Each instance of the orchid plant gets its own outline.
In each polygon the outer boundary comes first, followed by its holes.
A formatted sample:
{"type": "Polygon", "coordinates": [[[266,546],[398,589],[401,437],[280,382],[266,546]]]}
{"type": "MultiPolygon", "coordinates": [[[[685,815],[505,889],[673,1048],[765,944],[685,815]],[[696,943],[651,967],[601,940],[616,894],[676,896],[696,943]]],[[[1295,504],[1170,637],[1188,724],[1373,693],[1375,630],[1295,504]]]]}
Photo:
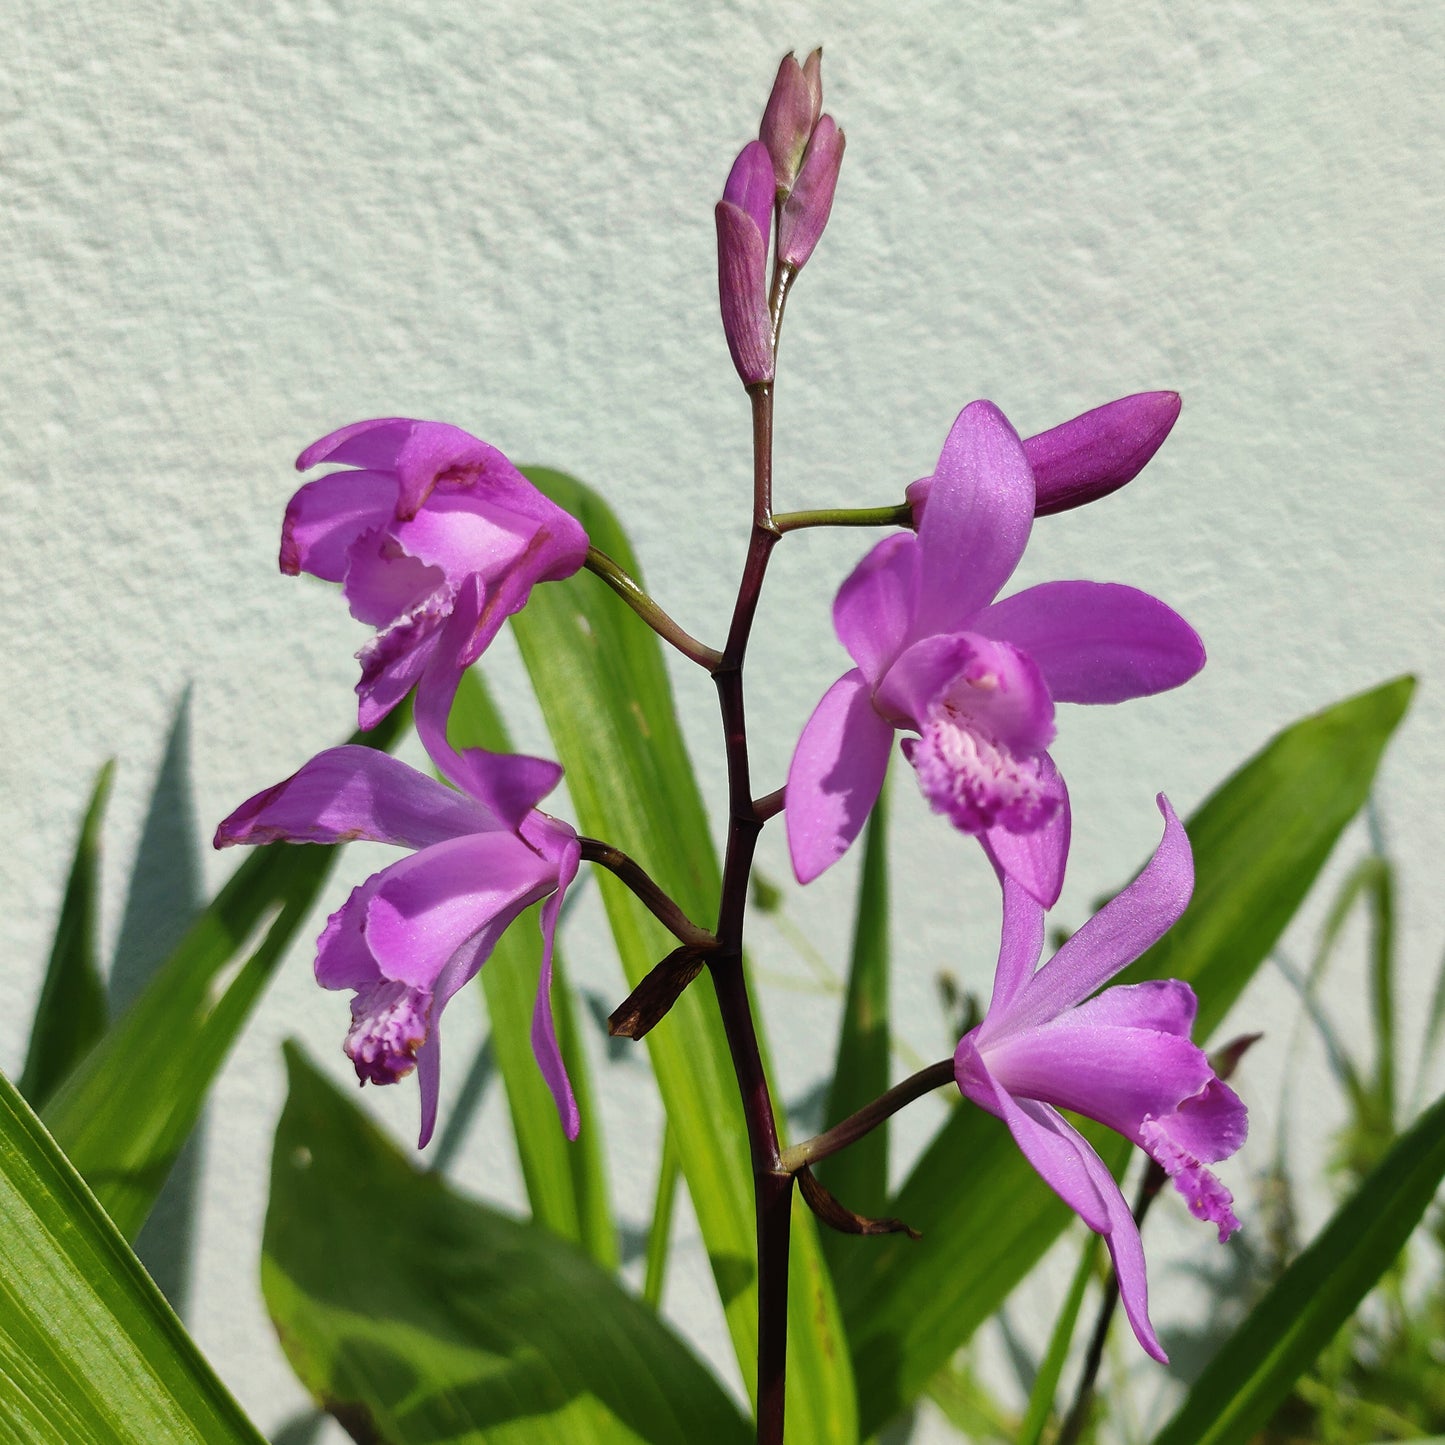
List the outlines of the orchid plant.
{"type": "MultiPolygon", "coordinates": [[[[1199,635],[1168,603],[1123,583],[1068,579],[1006,592],[1037,520],[1095,502],[1132,482],[1170,434],[1181,405],[1169,390],[1126,396],[1024,440],[991,400],[961,408],[931,472],[880,506],[783,512],[774,501],[774,400],[786,303],[828,225],[846,140],[822,105],[821,53],[782,61],[757,134],[738,154],[715,210],[722,333],[750,406],[753,483],[746,558],[720,647],[691,636],[645,588],[620,529],[596,496],[556,473],[523,473],[497,448],[448,423],[387,417],[341,427],[301,452],[298,469],[331,468],[296,491],[282,521],[280,569],[338,583],[354,618],[375,632],[361,645],[357,735],[239,805],[216,829],[215,846],[381,842],[403,854],[354,888],[316,942],[316,982],[352,994],[342,1046],[362,1084],[420,1083],[419,1149],[438,1149],[442,1012],[480,974],[491,1008],[536,1224],[523,1228],[437,1190],[417,1192],[411,1172],[292,1055],[293,1101],[278,1135],[266,1264],[267,1296],[292,1362],[316,1397],[360,1440],[428,1440],[412,1372],[436,1369],[457,1439],[522,1439],[543,1414],[564,1440],[857,1441],[911,1406],[956,1350],[1074,1216],[1108,1246],[1117,1296],[1142,1351],[1169,1361],[1150,1315],[1140,1204],[1125,1202],[1118,1135],[1147,1155],[1148,1199],[1166,1178],[1223,1242],[1240,1226],[1231,1192],[1211,1170],[1246,1144],[1247,1108],[1228,1082],[1245,1044],[1208,1056],[1191,1034],[1217,1023],[1291,913],[1362,794],[1409,689],[1396,684],[1293,729],[1185,827],[1162,794],[1163,840],[1139,874],[1039,964],[1070,856],[1070,797],[1049,752],[1064,704],[1109,705],[1186,685],[1206,661],[1199,635]],[[648,1040],[669,1118],[644,1298],[657,1308],[677,1178],[688,1181],[754,1409],[749,1425],[687,1352],[596,1266],[615,1266],[615,1241],[593,1179],[522,1100],[539,1080],[574,1151],[595,1131],[558,944],[564,899],[585,863],[609,875],[608,914],[633,986],[609,1019],[615,1037],[648,1040]],[[944,1058],[889,1086],[887,1043],[868,1042],[862,999],[886,1008],[881,798],[895,735],[960,869],[977,866],[976,838],[997,881],[998,960],[989,1004],[957,1031],[944,1058]],[[774,1091],[744,947],[758,835],[780,821],[798,884],[809,885],[867,834],[858,933],[829,1127],[792,1145],[774,1091]],[[848,666],[805,722],[783,786],[754,777],[745,665],[760,598],[779,542],[817,526],[885,531],[836,589],[831,616],[848,666]],[[308,1276],[316,1218],[379,1240],[368,1206],[418,1210],[420,1244],[451,1241],[439,1285],[455,1309],[456,1379],[435,1349],[397,1370],[401,1337],[364,1325],[375,1296],[327,1292],[308,1276]],[[655,653],[667,645],[716,687],[729,792],[724,857],[716,876],[692,816],[680,738],[655,653]],[[574,821],[542,810],[563,777],[562,762],[511,752],[474,666],[511,618],[568,774],[574,821]],[[949,1121],[885,1216],[886,1168],[855,1198],[842,1162],[878,1142],[895,1112],[940,1089],[954,1100],[949,1121]],[[959,1265],[938,1225],[970,1205],[1019,1213],[1021,1234],[999,1225],[1000,1276],[959,1265]],[[479,1320],[555,1375],[556,1389],[468,1373],[479,1320]],[[435,776],[387,755],[409,716],[435,776]],[[679,813],[677,857],[639,824],[679,813]],[[523,1078],[505,1024],[527,1033],[537,1073],[523,1078]],[[594,590],[567,629],[543,630],[584,584],[594,590]],[[529,1260],[535,1276],[485,1275],[493,1255],[529,1260]],[[314,1193],[342,1160],[367,1186],[314,1193]],[[630,764],[677,785],[628,794],[630,764]],[[1330,806],[1319,811],[1289,791],[1305,772],[1330,806]],[[591,1263],[537,1240],[548,1228],[588,1250],[591,1263]],[[751,1240],[737,1235],[739,1197],[750,1201],[751,1240]],[[820,1245],[819,1229],[876,1238],[820,1245]],[[971,1321],[940,1332],[934,1306],[971,1321]],[[1287,810],[1309,816],[1280,842],[1287,810]],[[1220,871],[1224,854],[1259,867],[1220,871]],[[613,1361],[613,1337],[638,1347],[613,1361]]],[[[116,1223],[132,1235],[155,1200],[144,1147],[104,1178],[99,1124],[136,1097],[119,1061],[132,1059],[140,1025],[124,1020],[61,1070],[39,1063],[21,1081],[116,1223]]],[[[244,865],[229,917],[279,916],[227,1017],[242,1018],[325,874],[316,850],[268,849],[244,865]]],[[[1262,1348],[1284,1306],[1268,1297],[1241,1330],[1239,1376],[1217,1405],[1221,1430],[1287,1391],[1295,1376],[1262,1348]]],[[[1090,1272],[1070,1295],[1018,1438],[1040,1440],[1090,1272]]],[[[224,1044],[195,1065],[199,1088],[151,1097],[164,1164],[184,1140],[224,1044]]],[[[1416,1192],[1445,1172],[1439,1105],[1403,1163],[1416,1192]]],[[[1315,1308],[1300,1339],[1329,1338],[1393,1235],[1369,1252],[1354,1296],[1315,1308]]],[[[226,959],[191,953],[176,974],[206,994],[226,959]]],[[[250,1438],[224,1405],[204,1439],[250,1438]]],[[[222,1013],[196,999],[196,1037],[222,1013]]],[[[1094,1389],[1097,1352],[1082,1371],[1079,1399],[1094,1389]]]]}

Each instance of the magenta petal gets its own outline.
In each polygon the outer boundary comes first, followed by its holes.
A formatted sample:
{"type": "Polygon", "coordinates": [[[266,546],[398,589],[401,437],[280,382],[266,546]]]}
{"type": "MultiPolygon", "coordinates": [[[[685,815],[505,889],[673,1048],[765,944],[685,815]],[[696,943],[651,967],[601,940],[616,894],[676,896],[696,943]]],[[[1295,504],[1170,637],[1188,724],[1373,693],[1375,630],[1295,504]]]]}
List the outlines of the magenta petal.
{"type": "Polygon", "coordinates": [[[1135,477],[1166,438],[1180,413],[1181,400],[1176,392],[1160,391],[1133,395],[1110,402],[1023,442],[1024,448],[1034,472],[1037,490],[1036,515],[1042,516],[1081,506],[1119,489],[1135,477]]]}
{"type": "Polygon", "coordinates": [[[580,1126],[580,1115],[557,1038],[551,1002],[555,933],[566,890],[576,875],[580,859],[580,848],[574,834],[563,845],[560,855],[555,861],[557,872],[557,889],[541,906],[541,923],[544,945],[538,989],[531,1027],[531,1039],[535,1057],[556,1104],[567,1139],[576,1139],[580,1126]]]}
{"type": "Polygon", "coordinates": [[[1184,684],[1204,666],[1205,652],[1197,633],[1184,619],[1155,597],[1131,587],[1082,581],[1061,581],[1034,586],[988,607],[972,622],[973,631],[1014,644],[1030,655],[1040,667],[1055,701],[1098,704],[1154,694],[1184,684]]]}
{"type": "Polygon", "coordinates": [[[440,1079],[440,1028],[439,1021],[433,1023],[430,1034],[416,1053],[416,1069],[419,1087],[420,1115],[418,1149],[425,1148],[433,1136],[438,1116],[440,1079]]]}
{"type": "Polygon", "coordinates": [[[858,836],[881,790],[893,738],[893,727],[873,709],[865,679],[856,668],[840,679],[825,694],[806,725],[793,755],[786,790],[786,822],[791,857],[798,882],[809,883],[834,863],[858,836]]]}
{"type": "Polygon", "coordinates": [[[324,751],[287,779],[243,803],[217,827],[215,847],[280,841],[334,843],[363,839],[417,849],[466,834],[489,831],[498,825],[481,806],[398,760],[368,747],[349,745],[324,751]]]}
{"type": "Polygon", "coordinates": [[[798,270],[806,263],[820,239],[829,218],[847,139],[830,116],[822,115],[814,128],[801,169],[784,204],[779,218],[778,255],[782,262],[798,270]]]}
{"type": "Polygon", "coordinates": [[[1003,1021],[1010,1030],[1049,1021],[1089,996],[1165,934],[1186,908],[1193,888],[1193,861],[1187,834],[1162,793],[1157,800],[1165,819],[1164,836],[1149,863],[1132,883],[1083,925],[1030,981],[1003,1021]]]}
{"type": "Polygon", "coordinates": [[[1034,504],[1034,480],[1016,433],[1001,412],[989,401],[977,401],[964,408],[951,429],[937,465],[918,537],[922,555],[920,603],[912,636],[964,630],[972,617],[997,594],[1014,570],[1024,550],[1031,527],[1034,504]]]}
{"type": "Polygon", "coordinates": [[[1064,780],[1048,755],[1040,757],[1040,788],[1058,800],[1053,816],[1041,827],[1026,833],[1016,833],[1001,825],[987,829],[980,838],[996,872],[1015,881],[1046,909],[1057,903],[1064,879],[1071,832],[1071,810],[1064,780]]]}
{"type": "Polygon", "coordinates": [[[361,536],[392,521],[398,489],[394,478],[372,471],[347,471],[326,475],[302,486],[289,501],[283,522],[279,563],[281,572],[291,575],[306,572],[333,583],[345,580],[349,549],[361,536]]]}
{"type": "Polygon", "coordinates": [[[388,470],[394,469],[398,454],[418,423],[411,418],[377,418],[352,423],[328,434],[306,448],[298,457],[295,464],[298,471],[305,471],[328,460],[352,466],[388,470]]]}
{"type": "Polygon", "coordinates": [[[909,533],[899,533],[884,539],[871,549],[841,586],[833,606],[833,621],[837,636],[872,687],[877,685],[904,645],[917,605],[919,578],[919,555],[917,539],[909,533]]]}
{"type": "Polygon", "coordinates": [[[1190,1035],[1197,1010],[1197,1000],[1193,990],[1187,983],[1175,978],[1111,987],[1078,1005],[1070,1016],[1080,1018],[1097,1027],[1128,1027],[1178,1035],[1186,1038],[1190,1035]]]}
{"type": "Polygon", "coordinates": [[[329,990],[350,989],[360,990],[383,981],[383,976],[365,940],[364,929],[366,910],[382,875],[375,874],[353,889],[342,907],[331,915],[318,941],[313,973],[319,985],[329,990]]]}
{"type": "Polygon", "coordinates": [[[754,141],[746,145],[735,160],[724,187],[722,201],[740,209],[750,217],[763,241],[765,250],[771,232],[775,192],[774,168],[768,149],[762,141],[754,141]]]}
{"type": "Polygon", "coordinates": [[[398,862],[381,874],[366,910],[365,933],[367,943],[384,976],[417,987],[444,992],[444,973],[460,949],[483,932],[493,937],[524,908],[551,890],[553,877],[546,863],[512,833],[496,832],[444,841],[398,862]]]}
{"type": "Polygon", "coordinates": [[[1044,910],[1022,885],[1006,876],[1002,880],[1003,905],[1000,949],[991,998],[985,1019],[977,1031],[976,1043],[981,1047],[987,1046],[992,1021],[996,1013],[1001,1014],[1032,975],[1040,959],[1044,940],[1044,910]]]}
{"type": "Polygon", "coordinates": [[[724,333],[735,368],[745,386],[773,379],[774,359],[766,290],[766,239],[760,234],[753,218],[740,207],[721,200],[715,209],[718,250],[718,278],[720,307],[724,333]]]}
{"type": "Polygon", "coordinates": [[[364,731],[374,727],[400,703],[425,672],[435,653],[447,603],[438,597],[433,604],[401,619],[369,640],[356,654],[361,664],[361,676],[356,686],[359,725],[364,731]]]}

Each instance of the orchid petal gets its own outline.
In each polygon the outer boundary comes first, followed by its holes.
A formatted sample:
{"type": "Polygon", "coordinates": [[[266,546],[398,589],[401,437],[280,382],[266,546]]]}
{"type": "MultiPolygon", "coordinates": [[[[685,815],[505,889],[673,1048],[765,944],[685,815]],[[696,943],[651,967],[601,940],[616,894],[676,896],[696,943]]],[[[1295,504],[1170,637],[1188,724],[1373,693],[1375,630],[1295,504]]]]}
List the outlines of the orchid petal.
{"type": "Polygon", "coordinates": [[[375,874],[353,889],[342,907],[330,915],[317,944],[314,975],[318,984],[327,989],[364,989],[383,981],[383,976],[365,940],[364,927],[367,907],[379,884],[381,874],[375,874]]]}
{"type": "Polygon", "coordinates": [[[743,211],[751,220],[762,239],[765,251],[771,230],[775,195],[775,181],[773,163],[767,146],[761,141],[754,141],[746,145],[735,160],[723,189],[722,201],[743,211]]]}
{"type": "Polygon", "coordinates": [[[282,572],[292,576],[304,571],[327,581],[342,582],[347,572],[349,548],[363,535],[387,524],[394,514],[398,486],[394,477],[371,471],[348,471],[329,474],[303,485],[290,499],[283,522],[279,564],[282,572]]]}
{"type": "Polygon", "coordinates": [[[421,850],[449,838],[494,830],[499,824],[483,807],[392,757],[369,747],[348,745],[321,752],[289,778],[244,802],[217,827],[215,847],[276,842],[337,843],[361,839],[421,850]]]}
{"type": "Polygon", "coordinates": [[[409,418],[377,418],[352,423],[324,436],[306,448],[298,457],[295,464],[297,471],[305,471],[328,460],[357,467],[394,470],[398,454],[418,422],[409,418]]]}
{"type": "Polygon", "coordinates": [[[1096,704],[1112,703],[1165,691],[1191,679],[1204,664],[1206,653],[1196,631],[1181,617],[1157,598],[1129,586],[1082,581],[1062,581],[1038,585],[993,604],[973,619],[972,628],[985,636],[1014,644],[1030,655],[1040,667],[1055,701],[1096,704]]]}
{"type": "Polygon", "coordinates": [[[1117,985],[1087,999],[1071,1012],[1070,1017],[1085,1019],[1094,1026],[1136,1028],[1189,1037],[1197,1011],[1197,999],[1190,985],[1179,979],[1155,979],[1132,985],[1117,985]]]}
{"type": "Polygon", "coordinates": [[[994,597],[1016,567],[1028,540],[1034,509],[1034,480],[1016,433],[998,408],[988,401],[974,401],[959,414],[942,449],[918,535],[922,564],[919,606],[911,634],[914,638],[964,629],[975,614],[994,597]]]}
{"type": "Polygon", "coordinates": [[[441,991],[443,975],[462,946],[484,932],[492,939],[527,906],[549,891],[554,881],[546,863],[518,837],[504,831],[444,841],[391,865],[381,876],[365,910],[365,939],[384,977],[420,988],[441,991]]]}
{"type": "Polygon", "coordinates": [[[873,547],[844,582],[834,602],[833,619],[836,635],[874,689],[902,648],[917,606],[919,578],[919,551],[916,537],[906,532],[889,536],[873,547]]]}
{"type": "Polygon", "coordinates": [[[835,683],[823,697],[807,723],[794,752],[787,783],[786,810],[788,840],[794,870],[800,884],[810,882],[840,858],[860,832],[883,786],[894,728],[873,709],[864,675],[855,668],[835,683]]]}
{"type": "Polygon", "coordinates": [[[416,1068],[420,1100],[420,1119],[417,1149],[425,1148],[433,1136],[438,1116],[440,1081],[440,1021],[434,1022],[428,1037],[416,1053],[416,1068]]]}
{"type": "Polygon", "coordinates": [[[1164,836],[1150,861],[1135,880],[1087,922],[1059,949],[1054,958],[1035,974],[1010,1013],[1011,1028],[1047,1022],[1089,996],[1165,934],[1186,908],[1193,889],[1193,863],[1188,837],[1166,798],[1161,793],[1156,800],[1165,819],[1164,836]]]}
{"type": "Polygon", "coordinates": [[[445,614],[453,588],[440,569],[402,551],[390,533],[375,530],[359,537],[348,551],[344,591],[352,617],[381,630],[410,620],[445,614]]]}
{"type": "Polygon", "coordinates": [[[996,1020],[1005,1017],[1010,1002],[1033,974],[1041,956],[1044,940],[1044,910],[1022,885],[1005,875],[1001,879],[1003,893],[1001,943],[991,999],[985,1019],[977,1031],[977,1046],[985,1049],[992,1036],[996,1020]]]}
{"type": "Polygon", "coordinates": [[[557,890],[544,901],[541,910],[543,954],[531,1029],[531,1042],[539,1067],[555,1101],[567,1139],[576,1139],[580,1128],[580,1114],[557,1039],[551,999],[555,934],[566,890],[576,876],[580,860],[580,846],[571,829],[565,829],[569,837],[563,841],[560,857],[556,861],[557,890]]]}
{"type": "Polygon", "coordinates": [[[1066,786],[1050,756],[1044,753],[1039,759],[1038,782],[1041,792],[1056,800],[1057,805],[1051,817],[1041,827],[1027,833],[1016,833],[1001,825],[992,826],[980,835],[986,853],[998,873],[1016,881],[1047,910],[1057,902],[1064,878],[1071,834],[1071,810],[1066,786]]]}
{"type": "Polygon", "coordinates": [[[373,728],[399,704],[425,672],[437,649],[437,643],[446,614],[444,601],[438,597],[428,605],[375,635],[356,653],[361,665],[361,676],[355,688],[358,699],[358,722],[363,731],[373,728]]]}

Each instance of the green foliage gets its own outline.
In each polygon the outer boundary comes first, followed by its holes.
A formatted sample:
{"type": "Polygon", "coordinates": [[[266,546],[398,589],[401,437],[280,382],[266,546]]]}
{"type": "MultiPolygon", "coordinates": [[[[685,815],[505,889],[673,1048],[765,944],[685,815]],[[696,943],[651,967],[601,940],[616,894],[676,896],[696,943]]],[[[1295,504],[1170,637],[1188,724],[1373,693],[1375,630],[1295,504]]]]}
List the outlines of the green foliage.
{"type": "Polygon", "coordinates": [[[262,1445],[261,1439],[212,1372],[123,1238],[17,1091],[1,1074],[0,1078],[0,1308],[0,1439],[43,1445],[262,1445]]]}
{"type": "Polygon", "coordinates": [[[289,1359],[314,1398],[359,1438],[381,1445],[463,1445],[690,1445],[697,1441],[745,1445],[751,1431],[719,1385],[678,1339],[580,1250],[546,1229],[513,1220],[453,1192],[436,1174],[422,1173],[292,1047],[286,1050],[291,1093],[277,1130],[261,1276],[266,1301],[289,1359]]]}
{"type": "Polygon", "coordinates": [[[106,995],[97,957],[101,826],[116,766],[111,759],[100,769],[84,816],[64,895],[47,971],[31,1029],[27,1057],[18,1087],[31,1106],[39,1110],[105,1030],[107,1019],[106,995]]]}

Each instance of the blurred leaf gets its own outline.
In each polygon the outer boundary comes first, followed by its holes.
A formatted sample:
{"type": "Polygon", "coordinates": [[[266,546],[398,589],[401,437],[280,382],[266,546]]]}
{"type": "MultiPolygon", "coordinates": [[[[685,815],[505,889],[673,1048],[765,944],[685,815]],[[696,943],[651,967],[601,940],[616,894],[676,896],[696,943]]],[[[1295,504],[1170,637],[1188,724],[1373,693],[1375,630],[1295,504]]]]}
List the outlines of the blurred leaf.
{"type": "Polygon", "coordinates": [[[31,1030],[27,1058],[17,1087],[34,1109],[42,1106],[105,1030],[107,1017],[106,994],[97,959],[101,826],[115,770],[114,760],[109,760],[99,770],[82,824],[64,894],[49,962],[31,1030]]]}
{"type": "MultiPolygon", "coordinates": [[[[567,983],[560,942],[554,951],[553,1010],[564,1058],[584,1124],[577,1140],[569,1143],[531,1047],[530,1032],[543,944],[538,927],[517,926],[504,931],[480,976],[491,1027],[492,1044],[506,1090],[523,1177],[534,1218],[583,1247],[603,1268],[614,1269],[618,1262],[617,1236],[609,1205],[600,1121],[592,1108],[589,1072],[577,1039],[575,1002],[567,983]]],[[[512,752],[510,737],[480,674],[474,669],[463,677],[449,723],[449,737],[455,746],[479,746],[495,752],[512,752]]]]}
{"type": "MultiPolygon", "coordinates": [[[[127,1239],[134,1239],[201,1111],[208,1088],[299,927],[307,919],[340,850],[332,846],[286,844],[254,848],[131,1005],[67,1079],[43,1111],[47,1126],[127,1239]]],[[[354,735],[351,742],[388,749],[398,741],[409,720],[400,708],[375,729],[354,735]]]]}
{"type": "Polygon", "coordinates": [[[1170,1422],[1156,1438],[1155,1445],[1219,1445],[1248,1439],[1263,1423],[1395,1259],[1432,1200],[1445,1174],[1445,1100],[1443,1096],[1404,1135],[1211,1360],[1170,1422]]]}
{"type": "Polygon", "coordinates": [[[1101,1237],[1087,1230],[1069,1290],[1056,1321],[1030,1393],[1026,1414],[1015,1445],[1038,1445],[1054,1411],[1054,1402],[1088,1284],[1096,1271],[1101,1237]]]}
{"type": "Polygon", "coordinates": [[[656,1310],[660,1308],[664,1290],[672,1224],[680,1172],[679,1154],[671,1125],[665,1125],[651,1223],[648,1228],[643,1299],[656,1310]]]}
{"type": "MultiPolygon", "coordinates": [[[[1202,1043],[1243,989],[1304,897],[1342,829],[1364,802],[1385,744],[1408,704],[1414,680],[1405,677],[1343,702],[1286,729],[1212,794],[1187,822],[1195,858],[1196,884],[1191,904],[1172,931],[1118,978],[1119,984],[1169,976],[1191,982],[1200,998],[1196,1038],[1202,1043]]],[[[1031,1270],[1072,1215],[1027,1165],[1002,1124],[978,1110],[960,1106],[930,1143],[891,1208],[925,1235],[920,1244],[890,1236],[840,1280],[840,1300],[852,1347],[864,1431],[875,1430],[918,1396],[938,1369],[1031,1270]]],[[[1127,1158],[1128,1145],[1094,1125],[1085,1132],[1117,1174],[1127,1158]]]]}
{"type": "Polygon", "coordinates": [[[283,1348],[305,1386],[357,1439],[392,1445],[476,1442],[488,1445],[684,1445],[701,1440],[746,1445],[752,1433],[722,1389],[679,1339],[580,1250],[547,1229],[513,1220],[453,1192],[435,1173],[419,1173],[361,1111],[288,1045],[289,1099],[277,1129],[263,1248],[262,1288],[283,1348]]]}
{"type": "Polygon", "coordinates": [[[17,1091],[0,1075],[0,1314],[0,1438],[35,1445],[234,1445],[264,1444],[213,1373],[146,1272],[17,1091]]]}
{"type": "MultiPolygon", "coordinates": [[[[847,994],[824,1124],[830,1128],[884,1093],[889,1088],[890,1056],[889,998],[890,959],[889,944],[890,913],[887,844],[887,797],[885,788],[866,825],[847,994]]],[[[863,1216],[878,1217],[888,1213],[888,1126],[887,1121],[815,1169],[820,1179],[844,1205],[863,1216]]],[[[846,1271],[871,1241],[860,1237],[829,1232],[823,1236],[824,1250],[835,1275],[846,1271]]]]}
{"type": "MultiPolygon", "coordinates": [[[[720,875],[708,821],[681,734],[659,639],[596,578],[587,572],[538,588],[512,623],[567,781],[580,828],[625,850],[638,861],[693,920],[707,927],[717,915],[720,875]]],[[[744,1378],[754,1393],[757,1340],[756,1250],[750,1150],[729,1050],[710,986],[698,980],[645,1039],[744,1378]]],[[[788,1363],[790,1441],[834,1444],[855,1439],[854,1393],[832,1289],[811,1215],[794,1201],[788,1363]]],[[[676,942],[616,878],[602,875],[601,892],[628,983],[634,987],[676,942]]],[[[593,542],[641,582],[635,556],[617,521],[596,493],[558,472],[528,468],[529,479],[581,521],[593,542]]]]}

